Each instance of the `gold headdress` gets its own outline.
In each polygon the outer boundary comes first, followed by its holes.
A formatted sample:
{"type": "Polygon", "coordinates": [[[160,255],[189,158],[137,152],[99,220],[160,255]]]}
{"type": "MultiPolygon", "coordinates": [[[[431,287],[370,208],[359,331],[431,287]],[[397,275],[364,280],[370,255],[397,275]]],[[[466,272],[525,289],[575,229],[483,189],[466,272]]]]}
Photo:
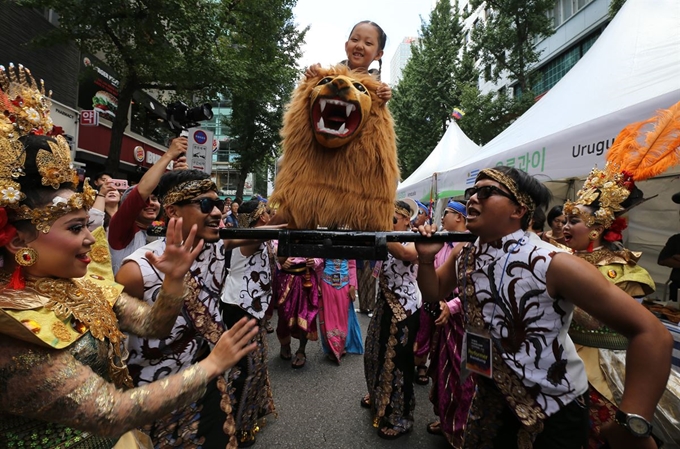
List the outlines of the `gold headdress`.
{"type": "Polygon", "coordinates": [[[532,217],[536,206],[531,196],[526,193],[520,191],[515,181],[510,177],[498,170],[491,168],[481,170],[477,176],[476,180],[480,180],[480,177],[485,176],[505,186],[515,198],[519,204],[527,207],[527,216],[532,217]]]}
{"type": "MultiPolygon", "coordinates": [[[[54,222],[60,217],[71,211],[91,207],[96,197],[96,192],[85,181],[83,193],[77,193],[67,200],[58,196],[46,207],[33,209],[21,203],[26,197],[18,181],[19,177],[25,175],[26,149],[20,139],[28,135],[49,136],[53,128],[53,123],[50,117],[51,93],[46,94],[43,81],[38,85],[27,68],[10,64],[8,71],[4,66],[0,66],[0,207],[7,207],[13,210],[12,221],[31,220],[38,230],[47,233],[54,222]]],[[[75,187],[78,183],[78,176],[71,164],[69,145],[63,136],[51,136],[46,142],[52,152],[42,149],[38,150],[35,160],[35,164],[41,177],[42,185],[58,189],[63,183],[70,183],[75,187]]]]}
{"type": "Polygon", "coordinates": [[[567,201],[564,206],[564,214],[569,215],[580,215],[587,226],[591,226],[598,222],[608,229],[615,220],[615,213],[625,210],[621,204],[629,197],[630,193],[629,187],[633,185],[631,177],[619,171],[615,165],[607,163],[603,171],[595,168],[591,171],[582,188],[578,192],[576,201],[567,201]],[[590,206],[599,200],[599,208],[591,214],[584,214],[578,209],[577,205],[590,206]]]}
{"type": "Polygon", "coordinates": [[[582,216],[586,224],[590,226],[595,223],[602,223],[607,230],[615,220],[615,214],[626,210],[622,204],[635,189],[639,195],[639,200],[630,205],[628,209],[644,201],[639,190],[635,188],[634,182],[640,182],[660,174],[677,164],[680,159],[680,101],[667,110],[660,110],[651,118],[628,125],[619,134],[606,156],[607,164],[604,170],[593,169],[587,179],[583,187],[577,194],[578,198],[573,202],[568,201],[564,207],[565,214],[578,214],[577,204],[589,206],[598,198],[601,207],[591,216],[582,216]]]}

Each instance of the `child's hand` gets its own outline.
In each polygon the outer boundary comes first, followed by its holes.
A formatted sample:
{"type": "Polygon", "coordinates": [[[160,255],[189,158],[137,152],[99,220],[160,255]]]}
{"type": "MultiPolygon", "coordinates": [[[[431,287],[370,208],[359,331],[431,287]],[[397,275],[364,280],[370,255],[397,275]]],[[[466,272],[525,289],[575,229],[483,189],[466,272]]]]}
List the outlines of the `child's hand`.
{"type": "Polygon", "coordinates": [[[309,79],[318,75],[318,71],[321,67],[321,63],[315,63],[317,64],[313,64],[306,69],[305,73],[305,77],[309,79]]]}
{"type": "Polygon", "coordinates": [[[390,100],[392,95],[390,86],[385,83],[381,83],[381,84],[376,91],[377,96],[381,99],[386,102],[390,100]]]}

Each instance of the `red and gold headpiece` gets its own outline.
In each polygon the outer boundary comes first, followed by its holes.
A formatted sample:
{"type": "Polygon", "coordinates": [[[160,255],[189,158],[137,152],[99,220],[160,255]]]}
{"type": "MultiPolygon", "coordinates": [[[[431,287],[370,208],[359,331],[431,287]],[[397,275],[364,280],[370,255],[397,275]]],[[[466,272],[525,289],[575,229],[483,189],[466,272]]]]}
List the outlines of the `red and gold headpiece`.
{"type": "Polygon", "coordinates": [[[29,70],[21,65],[17,67],[10,63],[9,70],[0,65],[0,207],[6,207],[13,211],[12,221],[31,220],[38,230],[47,233],[54,222],[60,217],[71,211],[91,207],[96,197],[96,193],[85,180],[83,192],[74,194],[71,198],[67,199],[57,196],[50,205],[40,208],[32,208],[22,203],[26,197],[18,181],[20,177],[25,175],[26,151],[20,138],[30,135],[51,136],[45,140],[51,151],[40,149],[36,155],[35,164],[41,177],[41,185],[59,189],[62,184],[71,184],[74,189],[78,184],[78,175],[71,163],[70,148],[65,138],[61,135],[52,136],[53,123],[50,117],[51,92],[46,94],[43,81],[36,83],[29,70]]]}

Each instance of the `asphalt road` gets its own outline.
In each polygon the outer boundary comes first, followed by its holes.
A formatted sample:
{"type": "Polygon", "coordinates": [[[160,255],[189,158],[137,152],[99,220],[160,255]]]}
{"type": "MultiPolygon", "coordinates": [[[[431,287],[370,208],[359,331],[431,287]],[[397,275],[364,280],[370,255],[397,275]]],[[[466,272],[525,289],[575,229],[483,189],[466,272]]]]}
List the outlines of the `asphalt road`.
{"type": "MultiPolygon", "coordinates": [[[[258,435],[254,448],[306,449],[327,448],[331,449],[388,448],[426,448],[441,449],[450,448],[445,439],[426,432],[426,425],[435,418],[428,398],[429,386],[416,386],[415,428],[411,433],[391,441],[381,439],[373,427],[370,412],[360,407],[359,403],[366,390],[363,368],[363,355],[346,355],[339,366],[326,358],[322,351],[320,342],[309,342],[307,346],[307,363],[302,369],[292,369],[290,363],[279,358],[280,346],[274,332],[268,338],[269,350],[269,371],[278,418],[272,415],[267,417],[267,422],[258,435]]],[[[366,314],[358,314],[363,337],[370,320],[366,314]]],[[[293,340],[292,351],[297,350],[297,340],[293,340]]],[[[271,322],[275,326],[277,318],[276,314],[271,322]]]]}

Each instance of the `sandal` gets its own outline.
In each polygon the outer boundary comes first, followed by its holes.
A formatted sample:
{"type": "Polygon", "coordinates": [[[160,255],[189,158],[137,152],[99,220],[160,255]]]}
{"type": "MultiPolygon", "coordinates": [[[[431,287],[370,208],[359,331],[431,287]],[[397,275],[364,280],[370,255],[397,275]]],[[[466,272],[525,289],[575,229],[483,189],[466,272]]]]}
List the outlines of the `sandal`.
{"type": "Polygon", "coordinates": [[[292,354],[290,344],[286,344],[288,345],[282,345],[280,351],[280,358],[284,360],[291,360],[292,356],[292,354]]]}
{"type": "Polygon", "coordinates": [[[378,437],[388,440],[393,440],[398,438],[409,433],[411,429],[402,429],[395,427],[381,427],[378,431],[378,437]],[[390,431],[397,432],[395,433],[386,433],[390,431]]]}
{"type": "Polygon", "coordinates": [[[363,408],[367,408],[367,409],[371,408],[371,403],[370,396],[371,395],[367,394],[360,400],[360,406],[363,408]]]}
{"type": "Polygon", "coordinates": [[[441,421],[437,420],[436,421],[430,422],[426,427],[427,432],[434,435],[443,435],[443,432],[441,426],[441,421]]]}
{"type": "Polygon", "coordinates": [[[419,365],[416,367],[417,371],[415,380],[414,380],[416,384],[421,385],[427,385],[429,382],[429,378],[427,375],[427,366],[425,365],[419,365]]]}
{"type": "Polygon", "coordinates": [[[274,332],[274,329],[270,321],[271,320],[265,320],[264,326],[267,333],[270,334],[274,332]]]}
{"type": "Polygon", "coordinates": [[[297,369],[303,368],[306,362],[306,355],[304,351],[302,351],[298,350],[294,359],[291,364],[292,368],[297,369]]]}

